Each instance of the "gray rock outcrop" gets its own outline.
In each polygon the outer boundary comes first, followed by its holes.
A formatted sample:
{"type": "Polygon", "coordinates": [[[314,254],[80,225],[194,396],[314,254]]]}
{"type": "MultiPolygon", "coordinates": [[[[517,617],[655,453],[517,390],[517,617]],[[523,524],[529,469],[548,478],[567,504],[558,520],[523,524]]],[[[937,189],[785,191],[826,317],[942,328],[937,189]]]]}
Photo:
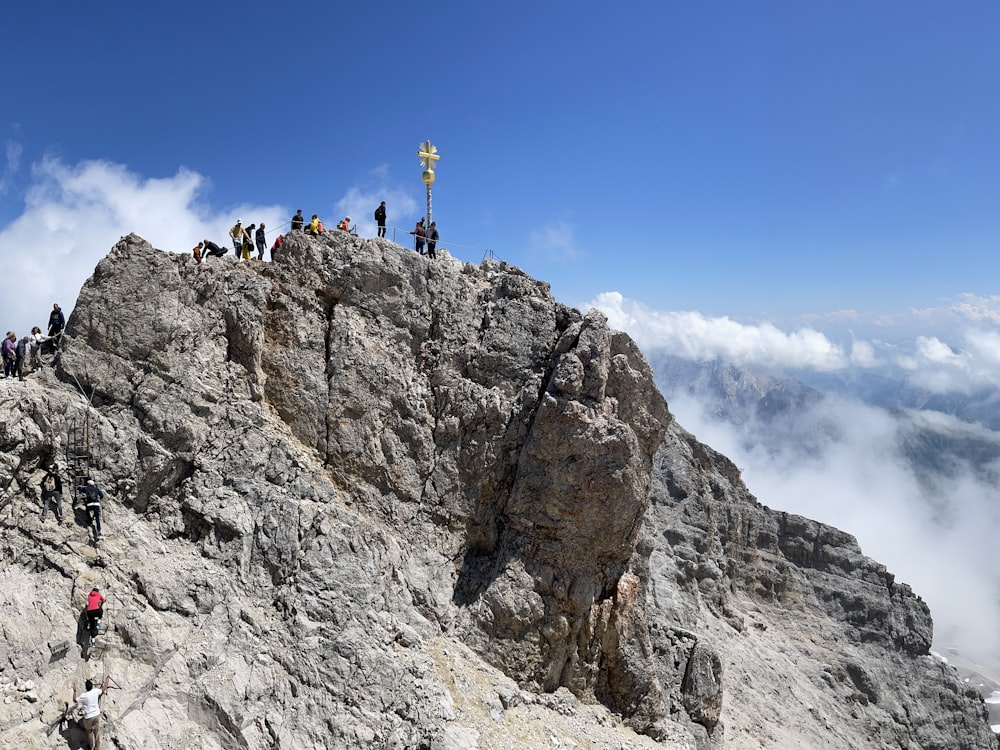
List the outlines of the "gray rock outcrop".
{"type": "Polygon", "coordinates": [[[584,315],[553,300],[546,285],[503,263],[461,264],[443,252],[432,262],[388,242],[332,233],[318,239],[289,234],[275,263],[193,259],[155,250],[135,234],[122,239],[96,268],[71,315],[58,366],[0,390],[0,463],[6,483],[0,512],[5,598],[0,680],[6,687],[0,726],[17,747],[63,747],[78,740],[76,725],[59,722],[71,682],[111,674],[114,688],[105,700],[104,738],[120,748],[699,748],[997,748],[981,697],[929,652],[932,623],[923,602],[835,528],[769,510],[749,495],[733,465],[675,425],[640,351],[596,311],[584,315]],[[44,466],[84,446],[88,471],[106,491],[105,539],[95,548],[80,524],[38,520],[38,483],[44,466]],[[92,651],[78,630],[84,597],[95,582],[108,594],[106,631],[92,651]]]}

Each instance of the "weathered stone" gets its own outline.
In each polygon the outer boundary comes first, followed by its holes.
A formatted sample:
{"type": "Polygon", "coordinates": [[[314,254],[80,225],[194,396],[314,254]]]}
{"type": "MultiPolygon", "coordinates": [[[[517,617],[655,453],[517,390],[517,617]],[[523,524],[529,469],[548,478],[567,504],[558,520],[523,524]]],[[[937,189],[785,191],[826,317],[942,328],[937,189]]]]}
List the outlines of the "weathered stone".
{"type": "Polygon", "coordinates": [[[0,664],[6,682],[34,682],[35,708],[6,694],[0,724],[11,747],[34,747],[69,696],[69,685],[111,674],[104,742],[126,747],[272,748],[700,748],[996,748],[981,699],[927,652],[932,622],[923,603],[835,528],[764,509],[747,491],[732,464],[675,425],[639,350],[596,312],[582,314],[553,301],[548,286],[503,263],[459,264],[444,253],[434,262],[387,242],[333,233],[319,239],[290,234],[273,265],[156,252],[135,234],[122,239],[96,268],[71,315],[58,368],[35,373],[19,390],[0,389],[0,465],[10,480],[0,500],[6,612],[0,664]],[[74,427],[86,438],[90,472],[107,493],[102,545],[92,548],[81,519],[39,522],[39,481],[45,464],[65,460],[74,427]],[[88,653],[81,609],[93,584],[109,597],[98,645],[88,653]],[[69,639],[74,646],[57,660],[55,644],[69,639]]]}

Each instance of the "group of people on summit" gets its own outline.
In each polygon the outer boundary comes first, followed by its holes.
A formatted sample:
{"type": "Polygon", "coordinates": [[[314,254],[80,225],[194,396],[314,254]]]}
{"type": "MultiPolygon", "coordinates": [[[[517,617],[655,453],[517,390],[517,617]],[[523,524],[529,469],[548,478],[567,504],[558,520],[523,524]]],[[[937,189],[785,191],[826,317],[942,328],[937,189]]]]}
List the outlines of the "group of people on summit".
{"type": "MultiPolygon", "coordinates": [[[[241,219],[237,219],[229,234],[237,260],[250,261],[256,248],[257,260],[263,261],[267,244],[265,223],[254,224],[244,227],[241,219]]],[[[422,217],[410,233],[415,236],[415,251],[431,258],[436,258],[436,247],[439,237],[435,221],[426,226],[422,217]]],[[[321,236],[326,230],[320,216],[313,214],[307,223],[301,209],[289,221],[290,231],[301,232],[314,236],[321,236]]],[[[209,257],[223,257],[229,249],[205,238],[194,247],[192,253],[196,262],[200,264],[209,257]]],[[[374,211],[378,238],[385,238],[387,213],[385,200],[374,211]]],[[[350,216],[345,216],[336,226],[337,230],[357,236],[356,228],[350,216]]],[[[278,233],[270,249],[272,260],[281,247],[285,235],[278,233]]]]}
{"type": "Polygon", "coordinates": [[[43,345],[51,341],[58,341],[65,326],[65,316],[58,304],[54,304],[49,317],[48,336],[44,335],[38,326],[33,327],[30,336],[24,336],[19,339],[14,331],[8,331],[0,345],[0,353],[3,359],[2,378],[12,378],[16,376],[20,381],[24,381],[24,375],[42,367],[41,354],[43,345]]]}

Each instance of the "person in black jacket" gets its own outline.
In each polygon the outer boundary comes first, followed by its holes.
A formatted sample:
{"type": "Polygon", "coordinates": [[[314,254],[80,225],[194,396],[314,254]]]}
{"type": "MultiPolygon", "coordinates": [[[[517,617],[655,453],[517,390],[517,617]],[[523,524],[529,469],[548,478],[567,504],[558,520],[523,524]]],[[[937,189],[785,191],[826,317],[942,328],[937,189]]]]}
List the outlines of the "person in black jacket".
{"type": "Polygon", "coordinates": [[[382,201],[374,213],[374,217],[378,225],[378,232],[377,237],[384,238],[386,234],[386,206],[385,201],[382,201]]]}
{"type": "Polygon", "coordinates": [[[54,502],[54,512],[58,523],[62,524],[62,483],[57,464],[52,464],[41,480],[43,507],[41,515],[43,522],[48,510],[50,502],[54,502]]]}
{"type": "Polygon", "coordinates": [[[48,336],[53,337],[58,335],[65,329],[65,317],[59,305],[54,303],[52,312],[50,313],[48,325],[48,336]]]}
{"type": "Polygon", "coordinates": [[[427,233],[427,255],[430,259],[436,257],[435,251],[437,242],[439,238],[439,234],[436,228],[436,222],[432,221],[429,226],[427,233]]]}
{"type": "Polygon", "coordinates": [[[206,259],[210,256],[222,257],[224,255],[228,252],[228,247],[220,247],[215,243],[207,239],[203,240],[204,256],[206,259]]]}
{"type": "Polygon", "coordinates": [[[255,242],[258,253],[258,260],[263,260],[266,247],[266,241],[265,224],[262,223],[257,229],[255,233],[255,242]]]}
{"type": "Polygon", "coordinates": [[[291,220],[291,231],[303,231],[304,223],[304,218],[302,214],[302,209],[298,209],[296,214],[291,220]]]}
{"type": "Polygon", "coordinates": [[[85,497],[85,506],[89,521],[95,528],[95,533],[96,539],[100,539],[101,535],[101,501],[104,495],[93,479],[88,479],[86,484],[77,488],[85,497]]]}

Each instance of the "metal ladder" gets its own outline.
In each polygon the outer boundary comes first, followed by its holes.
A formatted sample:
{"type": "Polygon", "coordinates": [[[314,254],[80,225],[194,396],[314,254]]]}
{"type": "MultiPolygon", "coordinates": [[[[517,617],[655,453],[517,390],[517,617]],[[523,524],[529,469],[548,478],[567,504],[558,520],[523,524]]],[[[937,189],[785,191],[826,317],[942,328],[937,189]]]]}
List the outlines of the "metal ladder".
{"type": "Polygon", "coordinates": [[[75,502],[81,486],[85,484],[90,475],[92,453],[90,435],[90,415],[87,411],[82,417],[77,417],[68,421],[66,447],[66,475],[72,484],[71,507],[75,506],[75,502]]]}

